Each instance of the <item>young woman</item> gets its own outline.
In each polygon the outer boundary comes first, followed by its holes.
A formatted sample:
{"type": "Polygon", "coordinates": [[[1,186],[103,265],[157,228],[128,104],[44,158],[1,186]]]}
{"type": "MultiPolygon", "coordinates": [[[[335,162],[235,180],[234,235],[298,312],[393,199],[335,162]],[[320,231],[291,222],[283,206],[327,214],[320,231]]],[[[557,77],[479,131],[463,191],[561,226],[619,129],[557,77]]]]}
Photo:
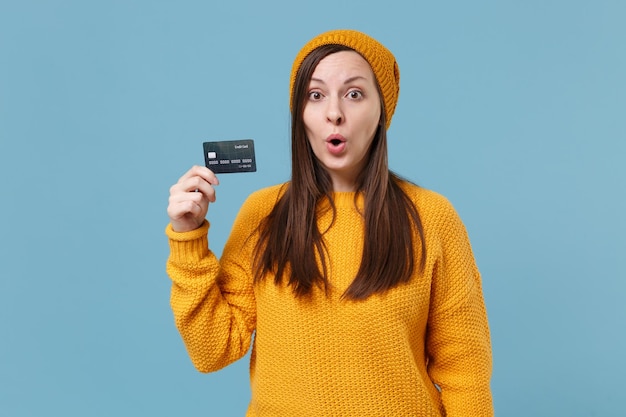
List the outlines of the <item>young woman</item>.
{"type": "Polygon", "coordinates": [[[357,31],[337,30],[321,34],[306,44],[294,61],[291,79],[292,143],[292,173],[290,182],[254,192],[242,206],[220,260],[208,249],[208,223],[205,219],[209,203],[215,202],[216,176],[205,167],[193,167],[171,188],[168,212],[171,222],[167,229],[171,251],[166,268],[173,282],[171,300],[176,322],[194,365],[202,372],[213,372],[243,357],[252,344],[250,375],[252,397],[246,416],[492,416],[493,412],[490,389],[491,361],[490,337],[479,275],[464,225],[446,198],[401,179],[387,169],[387,132],[399,94],[399,70],[393,55],[375,39],[357,31]]]}

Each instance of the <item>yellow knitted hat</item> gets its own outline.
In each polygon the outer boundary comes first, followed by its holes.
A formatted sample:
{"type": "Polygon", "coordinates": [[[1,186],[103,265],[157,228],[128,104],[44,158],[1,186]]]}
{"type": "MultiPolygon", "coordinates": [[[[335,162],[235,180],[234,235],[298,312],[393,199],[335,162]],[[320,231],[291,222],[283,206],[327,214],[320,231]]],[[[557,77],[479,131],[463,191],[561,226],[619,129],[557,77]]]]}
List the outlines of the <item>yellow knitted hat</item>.
{"type": "Polygon", "coordinates": [[[296,75],[304,59],[315,49],[323,45],[336,44],[346,46],[360,53],[370,65],[381,89],[386,117],[386,127],[389,128],[399,95],[399,68],[393,54],[379,42],[371,37],[361,32],[353,30],[333,30],[321,34],[309,41],[298,53],[292,67],[290,83],[290,97],[292,97],[296,75]]]}

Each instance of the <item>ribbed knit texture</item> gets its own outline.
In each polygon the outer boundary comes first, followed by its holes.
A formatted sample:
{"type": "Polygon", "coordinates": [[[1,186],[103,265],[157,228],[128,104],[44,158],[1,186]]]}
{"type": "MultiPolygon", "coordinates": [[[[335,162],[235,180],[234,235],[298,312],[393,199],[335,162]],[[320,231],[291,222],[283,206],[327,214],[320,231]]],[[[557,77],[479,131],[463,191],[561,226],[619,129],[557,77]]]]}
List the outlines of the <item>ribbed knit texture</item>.
{"type": "Polygon", "coordinates": [[[310,40],[300,51],[296,57],[292,66],[290,82],[290,104],[297,73],[304,59],[314,50],[322,45],[335,44],[346,46],[360,53],[370,65],[381,89],[385,109],[386,125],[388,129],[398,101],[400,76],[398,65],[392,53],[383,45],[373,38],[361,32],[353,30],[333,30],[321,34],[310,40]]]}
{"type": "MultiPolygon", "coordinates": [[[[416,273],[410,282],[363,301],[341,300],[340,296],[352,281],[359,267],[363,238],[363,220],[354,207],[354,193],[334,193],[337,219],[323,238],[330,254],[329,267],[330,294],[316,288],[310,298],[294,298],[290,287],[274,285],[273,276],[257,285],[253,285],[252,254],[257,235],[250,236],[260,221],[271,209],[280,191],[280,186],[263,189],[251,195],[241,209],[219,262],[207,246],[208,222],[193,232],[177,233],[167,226],[171,250],[166,269],[173,281],[171,303],[176,323],[195,366],[202,372],[215,371],[244,356],[251,344],[255,332],[250,368],[252,396],[247,417],[350,416],[371,417],[414,416],[482,417],[494,415],[490,391],[491,355],[489,331],[479,275],[464,226],[450,203],[440,195],[405,183],[405,189],[416,204],[423,220],[428,253],[424,274],[416,273]]],[[[332,215],[327,211],[319,220],[321,230],[325,230],[332,215]]]]}

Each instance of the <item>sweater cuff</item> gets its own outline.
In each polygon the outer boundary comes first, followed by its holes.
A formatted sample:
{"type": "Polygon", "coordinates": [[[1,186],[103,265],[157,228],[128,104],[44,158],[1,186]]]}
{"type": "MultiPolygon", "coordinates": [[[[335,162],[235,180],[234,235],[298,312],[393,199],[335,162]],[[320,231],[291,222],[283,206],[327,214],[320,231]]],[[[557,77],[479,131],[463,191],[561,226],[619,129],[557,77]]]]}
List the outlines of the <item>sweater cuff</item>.
{"type": "Polygon", "coordinates": [[[170,253],[170,259],[175,262],[184,264],[195,263],[205,259],[209,253],[208,244],[208,231],[210,226],[209,222],[205,219],[201,226],[196,229],[186,232],[177,232],[173,230],[171,224],[167,225],[165,232],[169,239],[170,253]]]}

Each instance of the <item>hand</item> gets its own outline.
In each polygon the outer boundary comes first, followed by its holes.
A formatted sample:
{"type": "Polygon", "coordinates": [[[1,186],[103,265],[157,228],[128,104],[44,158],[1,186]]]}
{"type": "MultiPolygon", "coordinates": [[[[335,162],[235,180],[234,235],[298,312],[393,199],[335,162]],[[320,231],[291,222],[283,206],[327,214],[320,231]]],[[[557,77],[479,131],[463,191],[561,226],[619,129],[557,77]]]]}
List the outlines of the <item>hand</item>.
{"type": "Polygon", "coordinates": [[[184,232],[193,230],[197,228],[203,223],[207,213],[209,204],[215,202],[216,199],[214,186],[219,185],[219,181],[213,172],[207,168],[202,166],[194,166],[189,170],[170,189],[169,203],[167,211],[173,230],[177,232],[184,232]]]}

